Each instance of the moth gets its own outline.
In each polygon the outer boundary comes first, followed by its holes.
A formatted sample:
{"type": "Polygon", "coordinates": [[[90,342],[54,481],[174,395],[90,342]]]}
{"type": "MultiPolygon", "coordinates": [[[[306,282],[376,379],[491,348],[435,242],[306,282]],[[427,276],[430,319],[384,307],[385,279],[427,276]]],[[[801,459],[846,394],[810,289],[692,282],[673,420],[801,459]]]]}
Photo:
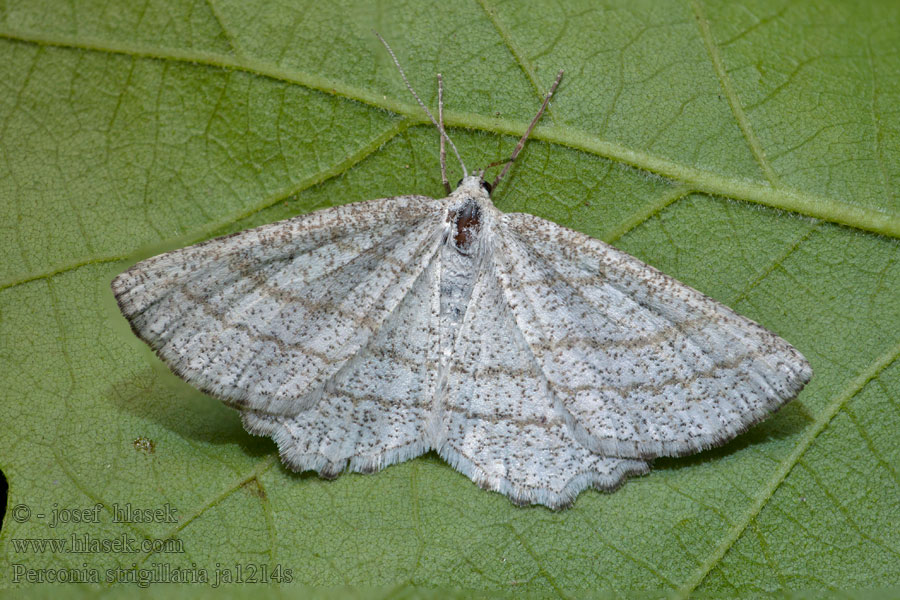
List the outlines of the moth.
{"type": "Polygon", "coordinates": [[[541,504],[554,509],[569,506],[586,487],[612,491],[629,475],[646,472],[653,458],[698,452],[730,440],[795,397],[813,375],[807,360],[785,340],[727,307],[604,242],[531,215],[499,212],[490,196],[521,151],[560,82],[560,73],[502,171],[490,185],[481,169],[470,175],[443,125],[442,82],[438,74],[438,120],[415,93],[391,48],[383,41],[410,91],[439,131],[442,180],[448,195],[440,199],[410,195],[345,204],[193,245],[141,261],[112,280],[112,290],[133,331],[182,379],[240,411],[247,432],[273,437],[285,465],[296,471],[313,470],[330,479],[343,471],[372,472],[433,450],[480,486],[506,495],[516,504],[541,504]],[[454,190],[447,183],[445,141],[459,160],[464,175],[454,190]]]}

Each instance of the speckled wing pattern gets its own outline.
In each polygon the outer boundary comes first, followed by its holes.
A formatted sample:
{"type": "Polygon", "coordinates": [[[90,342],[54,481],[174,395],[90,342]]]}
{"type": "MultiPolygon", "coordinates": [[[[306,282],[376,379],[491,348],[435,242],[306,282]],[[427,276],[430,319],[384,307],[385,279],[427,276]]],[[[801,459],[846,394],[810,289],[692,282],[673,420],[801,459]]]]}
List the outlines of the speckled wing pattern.
{"type": "Polygon", "coordinates": [[[553,507],[566,506],[587,486],[608,491],[618,486],[627,475],[646,472],[649,466],[643,461],[604,456],[590,451],[576,440],[567,422],[565,409],[557,402],[517,323],[488,248],[477,275],[465,319],[461,325],[448,374],[447,393],[436,407],[439,427],[434,436],[435,446],[442,457],[482,487],[502,492],[517,504],[539,503],[553,507]]]}
{"type": "Polygon", "coordinates": [[[260,411],[244,411],[243,416],[244,428],[255,434],[272,436],[279,448],[282,459],[295,470],[314,470],[329,478],[337,476],[344,469],[361,472],[373,472],[391,464],[418,456],[432,447],[423,427],[431,412],[438,379],[438,336],[439,290],[437,253],[432,253],[407,294],[394,308],[379,330],[355,356],[344,364],[316,396],[303,400],[310,407],[293,415],[273,415],[260,411]]]}
{"type": "Polygon", "coordinates": [[[528,214],[511,213],[502,216],[497,250],[499,279],[510,300],[516,322],[556,397],[561,400],[578,441],[594,452],[618,457],[645,458],[682,455],[722,444],[775,411],[799,392],[813,374],[805,358],[786,341],[727,307],[608,244],[528,214]]]}
{"type": "Polygon", "coordinates": [[[345,470],[371,472],[432,450],[474,481],[521,504],[539,503],[554,508],[568,506],[585,487],[613,490],[629,475],[647,471],[650,458],[689,453],[725,442],[793,398],[812,375],[806,360],[785,341],[711,299],[602,242],[529,215],[499,213],[474,179],[443,200],[408,195],[334,207],[149,258],[115,278],[111,287],[134,331],[183,379],[241,411],[246,430],[274,438],[284,463],[294,470],[314,470],[329,478],[345,470]],[[455,215],[463,214],[480,229],[454,231],[455,215]]]}
{"type": "Polygon", "coordinates": [[[381,328],[383,322],[414,287],[440,242],[441,211],[432,198],[406,196],[340,206],[216,239],[147,259],[115,278],[112,287],[120,307],[136,334],[149,344],[176,374],[200,389],[235,407],[275,415],[294,415],[315,405],[327,384],[339,376],[381,328]]]}

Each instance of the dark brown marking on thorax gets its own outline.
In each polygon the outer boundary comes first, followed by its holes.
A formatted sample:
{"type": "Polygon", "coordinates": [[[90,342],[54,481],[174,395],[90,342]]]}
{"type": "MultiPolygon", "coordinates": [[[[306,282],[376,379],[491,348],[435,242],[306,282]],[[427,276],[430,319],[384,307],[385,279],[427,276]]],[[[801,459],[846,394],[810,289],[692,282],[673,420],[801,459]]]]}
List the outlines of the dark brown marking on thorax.
{"type": "Polygon", "coordinates": [[[481,209],[476,201],[469,199],[462,207],[450,213],[450,218],[454,221],[455,227],[455,232],[453,238],[454,245],[462,254],[467,254],[470,247],[477,237],[480,230],[481,220],[481,209]]]}

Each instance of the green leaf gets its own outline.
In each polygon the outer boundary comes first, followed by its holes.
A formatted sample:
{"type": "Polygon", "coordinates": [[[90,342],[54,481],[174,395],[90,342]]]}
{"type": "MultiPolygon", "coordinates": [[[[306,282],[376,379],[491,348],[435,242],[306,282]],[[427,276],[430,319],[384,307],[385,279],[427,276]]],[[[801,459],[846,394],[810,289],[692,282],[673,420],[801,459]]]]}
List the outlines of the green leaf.
{"type": "Polygon", "coordinates": [[[900,421],[900,194],[900,6],[895,2],[583,2],[418,3],[366,4],[167,0],[161,2],[8,0],[0,5],[0,156],[0,360],[2,367],[0,465],[9,482],[9,501],[0,536],[0,587],[28,583],[15,569],[109,569],[204,568],[280,564],[303,589],[359,587],[362,595],[406,595],[419,588],[583,597],[600,590],[746,597],[772,591],[900,587],[900,447],[895,440],[900,421]],[[549,112],[494,201],[502,210],[530,212],[609,241],[769,327],[799,348],[814,366],[815,377],[796,401],[731,444],[690,458],[658,460],[653,471],[610,494],[584,492],[571,510],[515,507],[503,496],[481,490],[432,454],[370,475],[348,474],[332,482],[285,471],[270,440],[246,435],[235,412],[175,379],[130,332],[111,298],[109,280],[140,257],[334,204],[406,193],[441,194],[436,137],[372,33],[374,27],[390,41],[424,100],[435,106],[434,73],[443,73],[449,128],[470,168],[508,156],[559,67],[567,71],[549,112]],[[21,547],[28,538],[65,538],[176,540],[183,552],[57,552],[21,547]],[[113,504],[176,509],[177,522],[113,523],[113,504]],[[99,522],[50,524],[52,509],[89,509],[100,502],[99,522]]]}

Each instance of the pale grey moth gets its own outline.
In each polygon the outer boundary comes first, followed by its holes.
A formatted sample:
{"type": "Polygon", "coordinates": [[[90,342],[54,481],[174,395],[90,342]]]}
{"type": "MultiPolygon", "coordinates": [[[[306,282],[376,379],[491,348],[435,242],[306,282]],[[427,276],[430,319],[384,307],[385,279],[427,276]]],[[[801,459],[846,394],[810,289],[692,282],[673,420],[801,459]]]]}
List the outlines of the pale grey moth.
{"type": "MultiPolygon", "coordinates": [[[[482,171],[465,175],[453,192],[447,183],[443,141],[460,157],[439,120],[414,96],[440,131],[442,177],[449,196],[439,199],[415,195],[378,199],[329,208],[148,258],[116,277],[111,284],[121,310],[135,331],[179,377],[240,411],[247,431],[273,437],[285,465],[296,471],[313,470],[330,479],[343,471],[373,472],[432,450],[482,487],[503,493],[516,503],[565,508],[587,487],[612,491],[629,475],[647,472],[650,459],[692,453],[725,443],[794,398],[813,375],[809,363],[792,345],[749,319],[606,243],[531,215],[497,211],[482,171]]],[[[558,85],[559,77],[494,185],[505,175],[558,85]]]]}

